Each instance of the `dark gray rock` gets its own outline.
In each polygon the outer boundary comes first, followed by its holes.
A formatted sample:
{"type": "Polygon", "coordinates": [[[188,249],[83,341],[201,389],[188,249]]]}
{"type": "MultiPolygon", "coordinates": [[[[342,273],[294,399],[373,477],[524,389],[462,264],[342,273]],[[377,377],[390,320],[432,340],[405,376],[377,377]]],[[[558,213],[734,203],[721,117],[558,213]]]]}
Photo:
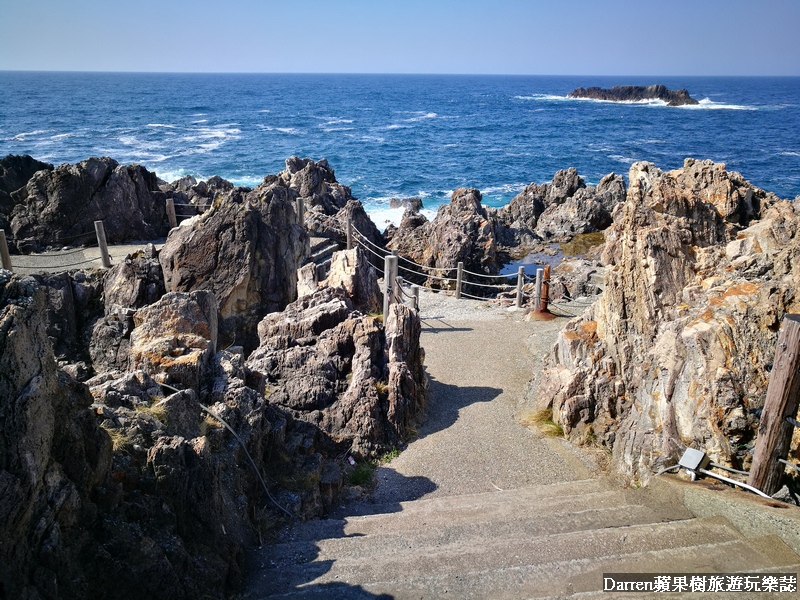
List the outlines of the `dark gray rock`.
{"type": "Polygon", "coordinates": [[[52,170],[41,170],[35,173],[26,186],[13,194],[15,205],[11,213],[10,226],[14,248],[21,252],[39,251],[49,246],[89,243],[95,241],[94,220],[103,220],[108,243],[156,239],[166,235],[168,227],[166,219],[165,196],[158,188],[158,181],[155,175],[139,165],[122,166],[109,157],[87,159],[74,165],[64,164],[52,170]]]}
{"type": "Polygon", "coordinates": [[[695,105],[700,103],[691,97],[686,89],[674,91],[661,84],[647,86],[617,86],[607,89],[596,87],[585,88],[579,87],[569,94],[567,98],[582,98],[618,102],[636,102],[646,100],[662,100],[670,106],[695,105]]]}

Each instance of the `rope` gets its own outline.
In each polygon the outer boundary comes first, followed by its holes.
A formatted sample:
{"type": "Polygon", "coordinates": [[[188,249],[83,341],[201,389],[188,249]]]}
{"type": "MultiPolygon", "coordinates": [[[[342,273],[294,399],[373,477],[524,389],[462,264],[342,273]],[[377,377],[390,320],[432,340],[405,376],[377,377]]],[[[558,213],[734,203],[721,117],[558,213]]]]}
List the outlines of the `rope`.
{"type": "Polygon", "coordinates": [[[462,273],[485,278],[509,278],[518,276],[518,273],[511,275],[489,275],[477,273],[472,272],[462,268],[462,273]]]}
{"type": "MultiPolygon", "coordinates": [[[[234,437],[242,448],[259,480],[265,493],[271,502],[277,507],[291,518],[294,519],[295,517],[279,504],[271,495],[261,474],[246,447],[243,441],[228,423],[217,414],[197,400],[197,403],[201,409],[219,421],[234,437]]],[[[182,391],[166,384],[160,383],[160,385],[177,393],[182,391]]],[[[158,403],[163,402],[163,400],[158,403]]]]}
{"type": "Polygon", "coordinates": [[[455,281],[455,278],[445,278],[418,272],[408,269],[398,264],[398,269],[401,269],[409,273],[435,280],[444,281],[455,281]]]}

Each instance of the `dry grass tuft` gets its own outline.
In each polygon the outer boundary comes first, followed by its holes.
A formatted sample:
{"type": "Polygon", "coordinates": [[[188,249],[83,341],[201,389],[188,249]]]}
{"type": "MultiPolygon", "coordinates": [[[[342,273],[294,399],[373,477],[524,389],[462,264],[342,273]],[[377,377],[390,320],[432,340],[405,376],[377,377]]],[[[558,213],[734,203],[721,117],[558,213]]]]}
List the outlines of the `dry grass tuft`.
{"type": "Polygon", "coordinates": [[[564,432],[563,427],[552,420],[552,409],[541,409],[533,412],[521,419],[522,424],[528,427],[535,428],[545,435],[555,437],[564,437],[564,432]]]}

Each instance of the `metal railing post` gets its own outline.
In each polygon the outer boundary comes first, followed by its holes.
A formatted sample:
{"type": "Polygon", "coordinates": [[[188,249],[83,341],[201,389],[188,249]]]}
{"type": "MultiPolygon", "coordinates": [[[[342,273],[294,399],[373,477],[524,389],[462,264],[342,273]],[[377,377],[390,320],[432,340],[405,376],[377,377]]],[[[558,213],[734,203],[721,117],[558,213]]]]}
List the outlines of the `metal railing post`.
{"type": "Polygon", "coordinates": [[[457,266],[457,270],[456,287],[455,295],[456,299],[461,299],[461,293],[463,277],[463,273],[464,263],[460,261],[457,266]]]}
{"type": "Polygon", "coordinates": [[[108,250],[107,243],[102,219],[101,220],[94,221],[94,223],[98,244],[100,251],[103,267],[107,268],[111,268],[111,262],[108,250]]]}
{"type": "Polygon", "coordinates": [[[535,295],[534,298],[534,307],[537,311],[540,306],[542,291],[543,278],[544,268],[537,268],[536,273],[535,295]]]}
{"type": "Polygon", "coordinates": [[[10,254],[8,249],[6,235],[4,230],[0,228],[0,257],[2,264],[2,268],[13,272],[10,254]]]}
{"type": "Polygon", "coordinates": [[[523,289],[525,272],[523,265],[518,268],[517,286],[516,305],[517,308],[521,308],[522,304],[523,296],[523,289]]]}
{"type": "Polygon", "coordinates": [[[351,250],[353,247],[353,230],[352,219],[349,215],[346,220],[346,236],[347,250],[351,250]]]}

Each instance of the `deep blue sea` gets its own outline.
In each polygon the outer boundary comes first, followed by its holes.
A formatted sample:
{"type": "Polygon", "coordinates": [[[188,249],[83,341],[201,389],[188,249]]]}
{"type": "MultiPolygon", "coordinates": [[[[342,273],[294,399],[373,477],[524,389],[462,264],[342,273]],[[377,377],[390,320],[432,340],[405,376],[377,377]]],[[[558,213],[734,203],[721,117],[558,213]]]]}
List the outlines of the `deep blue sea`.
{"type": "Polygon", "coordinates": [[[138,162],[168,181],[188,173],[202,179],[217,174],[240,185],[255,186],[267,174],[280,172],[288,155],[328,159],[339,181],[350,186],[380,225],[390,198],[421,197],[429,210],[447,201],[455,187],[470,186],[481,189],[486,205],[502,206],[527,184],[549,182],[557,170],[574,166],[590,185],[611,171],[626,175],[633,161],[648,160],[665,170],[680,167],[687,156],[723,162],[756,185],[790,199],[800,194],[800,78],[503,76],[54,73],[0,72],[0,154],[26,154],[56,164],[107,154],[122,163],[138,162]],[[695,107],[668,107],[660,103],[620,104],[565,98],[577,86],[647,85],[659,82],[673,89],[685,88],[702,103],[695,107]]]}

